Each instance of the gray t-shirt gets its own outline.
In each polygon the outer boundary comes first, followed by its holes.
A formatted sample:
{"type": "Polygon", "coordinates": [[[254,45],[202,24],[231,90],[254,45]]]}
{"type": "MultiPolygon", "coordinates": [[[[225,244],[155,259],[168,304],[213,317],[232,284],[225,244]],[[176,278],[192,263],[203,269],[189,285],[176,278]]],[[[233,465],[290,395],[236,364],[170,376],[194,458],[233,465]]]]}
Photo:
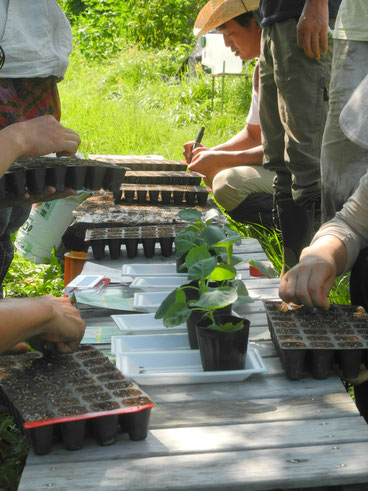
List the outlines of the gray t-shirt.
{"type": "Polygon", "coordinates": [[[4,34],[7,16],[8,8],[9,4],[9,0],[0,0],[0,41],[4,34]]]}

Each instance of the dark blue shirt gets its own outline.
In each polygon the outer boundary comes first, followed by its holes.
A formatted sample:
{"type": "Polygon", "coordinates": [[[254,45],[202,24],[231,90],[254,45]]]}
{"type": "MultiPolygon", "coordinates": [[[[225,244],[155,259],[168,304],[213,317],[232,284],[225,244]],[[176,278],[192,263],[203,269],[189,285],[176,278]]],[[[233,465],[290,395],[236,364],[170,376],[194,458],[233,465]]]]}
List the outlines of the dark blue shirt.
{"type": "MultiPolygon", "coordinates": [[[[263,26],[271,24],[291,18],[299,18],[305,4],[305,0],[260,0],[260,11],[262,18],[261,26],[263,26]]],[[[329,0],[329,14],[330,18],[335,18],[337,14],[341,1],[342,0],[329,0]]]]}

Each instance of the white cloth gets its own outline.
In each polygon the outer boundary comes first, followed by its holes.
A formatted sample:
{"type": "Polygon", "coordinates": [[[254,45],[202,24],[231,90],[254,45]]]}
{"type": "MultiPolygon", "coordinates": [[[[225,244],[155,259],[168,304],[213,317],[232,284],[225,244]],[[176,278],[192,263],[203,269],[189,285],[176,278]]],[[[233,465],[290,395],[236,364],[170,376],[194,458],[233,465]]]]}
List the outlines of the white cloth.
{"type": "Polygon", "coordinates": [[[368,4],[367,0],[342,0],[338,13],[334,29],[334,37],[338,39],[357,41],[368,41],[368,31],[367,27],[368,11],[368,4]]]}
{"type": "Polygon", "coordinates": [[[65,15],[55,0],[0,0],[0,31],[2,35],[0,43],[5,53],[5,63],[0,72],[0,78],[29,78],[55,76],[62,79],[68,66],[68,57],[72,49],[72,33],[70,25],[65,15]]]}
{"type": "Polygon", "coordinates": [[[259,78],[258,63],[254,70],[253,77],[252,96],[251,103],[246,121],[247,124],[256,125],[260,126],[259,113],[259,93],[258,89],[259,85],[259,78]]]}

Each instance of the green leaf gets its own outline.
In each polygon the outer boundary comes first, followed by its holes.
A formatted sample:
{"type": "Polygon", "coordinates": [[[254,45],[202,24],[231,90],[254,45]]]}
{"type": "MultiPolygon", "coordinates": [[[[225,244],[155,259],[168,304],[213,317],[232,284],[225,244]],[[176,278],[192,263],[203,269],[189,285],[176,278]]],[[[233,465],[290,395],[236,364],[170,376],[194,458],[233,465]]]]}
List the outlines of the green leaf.
{"type": "MultiPolygon", "coordinates": [[[[217,258],[210,256],[209,258],[200,260],[192,265],[188,270],[188,280],[203,280],[209,276],[216,267],[217,263],[217,258]]],[[[190,252],[187,254],[190,254],[191,250],[190,252]]]]}
{"type": "Polygon", "coordinates": [[[278,277],[278,273],[277,272],[273,267],[266,264],[260,261],[249,260],[249,264],[256,268],[262,274],[268,278],[274,278],[278,277]]]}
{"type": "Polygon", "coordinates": [[[220,247],[228,249],[230,247],[238,240],[240,236],[236,237],[228,237],[212,245],[214,247],[220,247]]]}
{"type": "Polygon", "coordinates": [[[175,238],[175,247],[177,252],[181,255],[185,254],[188,251],[192,248],[198,245],[197,241],[201,239],[198,237],[198,233],[193,232],[184,230],[184,231],[179,232],[175,238]]]}
{"type": "Polygon", "coordinates": [[[197,246],[190,249],[185,259],[185,264],[188,269],[189,270],[191,266],[192,266],[202,260],[207,259],[212,257],[210,253],[209,253],[205,244],[200,245],[202,246],[197,246]]]}
{"type": "Polygon", "coordinates": [[[214,244],[221,241],[226,238],[226,236],[224,232],[220,227],[212,225],[208,225],[201,233],[201,236],[204,240],[209,248],[214,244]]]}
{"type": "Polygon", "coordinates": [[[202,215],[202,214],[199,210],[193,209],[183,209],[185,210],[180,210],[178,214],[179,218],[187,222],[196,222],[201,221],[202,215]]]}
{"type": "Polygon", "coordinates": [[[247,304],[252,303],[255,301],[250,296],[246,295],[240,295],[242,296],[238,296],[238,298],[236,302],[236,304],[240,305],[243,304],[247,304]]]}
{"type": "Polygon", "coordinates": [[[219,288],[208,292],[202,293],[198,301],[191,305],[195,307],[200,307],[206,309],[212,309],[221,308],[231,304],[235,302],[237,298],[236,288],[228,287],[219,287],[219,288]]]}
{"type": "Polygon", "coordinates": [[[165,327],[173,327],[177,326],[186,322],[190,316],[193,311],[188,307],[186,303],[176,303],[170,307],[167,311],[163,322],[165,327]]]}
{"type": "Polygon", "coordinates": [[[219,281],[232,280],[236,275],[236,271],[234,267],[230,265],[223,263],[219,263],[216,267],[211,273],[209,278],[213,281],[219,281]]]}
{"type": "Polygon", "coordinates": [[[241,319],[240,321],[234,324],[230,322],[223,324],[212,324],[206,327],[210,329],[222,332],[234,332],[243,329],[244,325],[241,319]]]}
{"type": "Polygon", "coordinates": [[[155,319],[160,319],[165,317],[172,306],[178,304],[186,303],[186,299],[185,294],[179,287],[171,292],[162,302],[158,308],[155,315],[155,319]]]}

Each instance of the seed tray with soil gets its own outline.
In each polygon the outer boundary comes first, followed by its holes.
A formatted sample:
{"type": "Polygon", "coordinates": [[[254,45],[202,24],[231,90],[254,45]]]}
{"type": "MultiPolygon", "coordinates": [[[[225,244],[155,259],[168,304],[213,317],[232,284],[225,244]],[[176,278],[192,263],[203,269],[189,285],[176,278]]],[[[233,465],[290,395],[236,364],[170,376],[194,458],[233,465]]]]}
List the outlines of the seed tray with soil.
{"type": "Polygon", "coordinates": [[[86,435],[92,435],[100,445],[108,445],[114,443],[118,431],[127,432],[131,440],[142,440],[147,436],[150,413],[153,403],[131,380],[126,379],[123,375],[100,351],[89,345],[82,345],[76,353],[69,355],[43,355],[37,352],[15,355],[5,355],[0,358],[0,403],[6,406],[21,430],[28,438],[36,454],[41,455],[49,453],[55,440],[61,440],[68,450],[76,450],[82,448],[86,435]]]}
{"type": "Polygon", "coordinates": [[[302,306],[295,306],[279,302],[264,301],[270,333],[288,378],[295,380],[302,378],[305,371],[311,372],[315,378],[321,379],[329,376],[335,366],[337,367],[343,378],[353,378],[358,375],[361,363],[368,364],[368,314],[362,307],[351,305],[332,305],[328,311],[321,309],[308,309],[302,306]]]}
{"type": "Polygon", "coordinates": [[[168,205],[172,204],[190,207],[195,205],[204,206],[206,203],[210,189],[203,186],[174,186],[170,185],[124,184],[121,190],[121,196],[115,198],[115,203],[131,205],[142,205],[146,204],[151,205],[168,205]]]}
{"type": "Polygon", "coordinates": [[[130,157],[106,155],[89,155],[89,158],[93,160],[98,160],[122,165],[134,171],[138,170],[141,171],[187,171],[187,164],[182,161],[178,161],[163,159],[155,159],[142,156],[130,157]]]}
{"type": "Polygon", "coordinates": [[[202,175],[196,172],[178,171],[132,171],[128,170],[125,175],[124,183],[133,184],[146,184],[169,185],[180,185],[199,186],[201,181],[202,175]]]}
{"type": "Polygon", "coordinates": [[[165,257],[170,257],[173,253],[173,242],[176,235],[179,231],[187,226],[183,224],[178,224],[174,225],[161,225],[115,228],[87,229],[85,239],[92,249],[95,260],[99,260],[105,257],[105,249],[107,244],[111,259],[119,259],[125,246],[127,257],[132,258],[136,257],[138,250],[138,245],[142,244],[145,257],[150,258],[154,256],[156,243],[160,244],[161,250],[161,254],[165,257]]]}
{"type": "Polygon", "coordinates": [[[14,162],[6,173],[0,180],[0,200],[21,199],[27,191],[31,194],[37,194],[42,192],[46,186],[51,186],[55,187],[57,192],[63,191],[66,188],[72,188],[76,190],[86,189],[91,190],[105,189],[114,192],[118,192],[123,181],[127,169],[121,166],[108,162],[84,160],[74,157],[64,157],[58,158],[40,157],[38,158],[32,158],[20,159],[14,162]]]}

